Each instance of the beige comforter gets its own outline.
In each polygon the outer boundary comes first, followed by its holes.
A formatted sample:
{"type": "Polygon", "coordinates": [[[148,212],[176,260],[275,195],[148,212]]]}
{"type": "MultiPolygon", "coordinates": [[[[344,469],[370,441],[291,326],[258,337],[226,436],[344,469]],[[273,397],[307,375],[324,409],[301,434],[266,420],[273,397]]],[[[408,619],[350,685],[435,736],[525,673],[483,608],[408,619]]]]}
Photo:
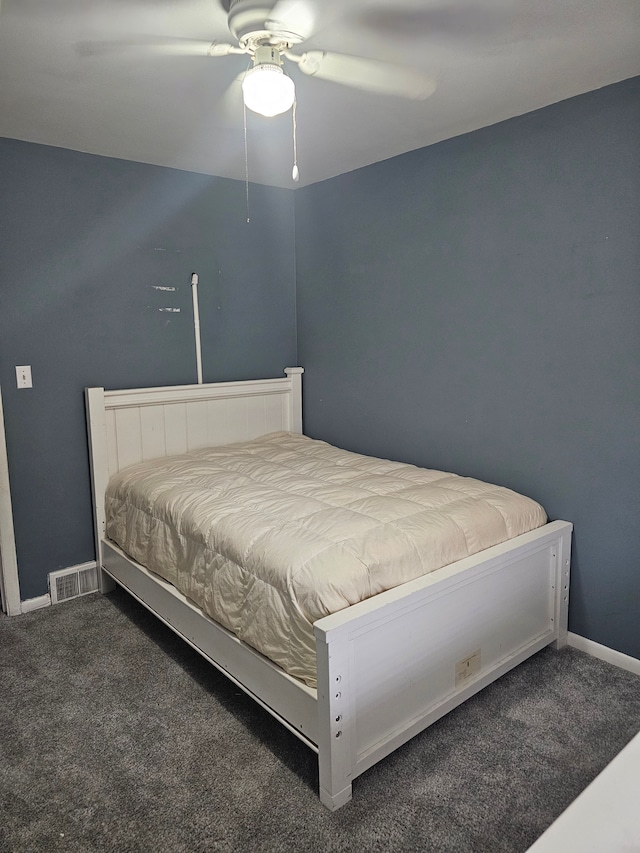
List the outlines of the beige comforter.
{"type": "Polygon", "coordinates": [[[176,586],[210,616],[293,675],[315,687],[315,644],[311,624],[321,617],[544,524],[547,515],[536,502],[506,489],[461,476],[358,455],[294,433],[275,433],[250,441],[142,463],[121,471],[110,480],[106,499],[107,535],[129,555],[176,586]]]}

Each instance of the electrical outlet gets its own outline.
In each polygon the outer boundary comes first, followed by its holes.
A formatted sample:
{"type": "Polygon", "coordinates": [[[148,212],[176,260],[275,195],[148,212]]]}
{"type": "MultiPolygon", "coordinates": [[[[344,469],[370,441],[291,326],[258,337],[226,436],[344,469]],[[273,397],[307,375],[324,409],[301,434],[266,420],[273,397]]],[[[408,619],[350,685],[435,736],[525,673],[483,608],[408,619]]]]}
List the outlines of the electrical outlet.
{"type": "Polygon", "coordinates": [[[32,388],[32,379],[31,368],[30,364],[25,366],[16,366],[17,389],[29,388],[32,388]]]}

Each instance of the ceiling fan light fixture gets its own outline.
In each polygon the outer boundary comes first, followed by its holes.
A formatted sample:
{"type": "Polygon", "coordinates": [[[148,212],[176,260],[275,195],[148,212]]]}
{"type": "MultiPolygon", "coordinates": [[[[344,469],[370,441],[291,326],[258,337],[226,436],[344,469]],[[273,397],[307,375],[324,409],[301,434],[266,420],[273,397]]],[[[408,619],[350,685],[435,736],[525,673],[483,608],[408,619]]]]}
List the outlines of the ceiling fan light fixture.
{"type": "Polygon", "coordinates": [[[244,102],[247,108],[266,117],[272,117],[288,111],[293,105],[295,98],[295,86],[293,80],[285,74],[279,65],[268,63],[261,63],[256,65],[245,74],[242,84],[244,102]]]}

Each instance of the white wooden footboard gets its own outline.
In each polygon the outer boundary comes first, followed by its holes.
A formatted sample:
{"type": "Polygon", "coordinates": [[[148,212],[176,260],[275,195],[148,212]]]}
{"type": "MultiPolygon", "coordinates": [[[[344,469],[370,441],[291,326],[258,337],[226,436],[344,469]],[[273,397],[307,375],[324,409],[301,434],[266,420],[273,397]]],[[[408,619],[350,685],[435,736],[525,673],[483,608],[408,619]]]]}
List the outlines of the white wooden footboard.
{"type": "Polygon", "coordinates": [[[350,800],[352,779],[514,666],[553,641],[559,646],[566,644],[571,524],[556,522],[322,619],[314,625],[317,643],[320,794],[323,803],[333,810],[350,800]]]}

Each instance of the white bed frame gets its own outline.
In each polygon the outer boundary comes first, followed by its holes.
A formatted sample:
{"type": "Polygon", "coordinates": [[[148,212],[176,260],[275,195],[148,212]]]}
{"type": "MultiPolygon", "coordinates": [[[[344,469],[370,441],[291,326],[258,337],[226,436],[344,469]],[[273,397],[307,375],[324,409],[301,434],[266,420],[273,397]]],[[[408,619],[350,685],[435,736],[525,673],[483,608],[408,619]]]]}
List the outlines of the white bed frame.
{"type": "Polygon", "coordinates": [[[571,533],[573,525],[559,520],[315,622],[318,687],[316,691],[293,678],[210,619],[177,590],[135,562],[105,538],[104,496],[108,478],[120,469],[140,461],[248,439],[281,429],[302,433],[301,368],[287,368],[286,378],[118,391],[90,388],[86,390],[100,588],[105,593],[119,583],[318,754],[320,799],[332,811],[350,801],[354,778],[517,664],[552,642],[558,648],[566,645],[571,533]]]}

